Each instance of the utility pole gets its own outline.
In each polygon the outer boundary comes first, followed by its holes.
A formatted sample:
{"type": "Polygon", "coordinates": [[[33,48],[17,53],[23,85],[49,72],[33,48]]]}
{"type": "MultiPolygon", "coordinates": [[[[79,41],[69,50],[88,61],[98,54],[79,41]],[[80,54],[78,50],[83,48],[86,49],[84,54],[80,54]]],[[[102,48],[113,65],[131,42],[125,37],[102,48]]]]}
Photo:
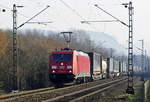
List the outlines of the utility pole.
{"type": "Polygon", "coordinates": [[[128,83],[126,91],[126,93],[130,94],[134,94],[133,81],[133,11],[132,2],[128,2],[130,3],[124,4],[127,9],[128,6],[129,14],[129,23],[128,28],[129,26],[129,31],[128,46],[128,83]]]}
{"type": "MultiPolygon", "coordinates": [[[[13,86],[13,90],[19,89],[20,87],[20,77],[17,75],[19,74],[18,69],[18,53],[17,38],[17,30],[21,27],[27,23],[40,14],[48,8],[50,6],[48,6],[39,12],[31,18],[17,27],[17,8],[24,7],[22,6],[16,6],[14,3],[13,7],[13,11],[12,9],[13,13],[13,59],[12,63],[13,61],[13,66],[12,70],[13,74],[12,79],[13,83],[12,81],[13,86]]],[[[33,22],[36,23],[41,24],[46,23],[50,23],[48,22],[33,22]]]]}
{"type": "Polygon", "coordinates": [[[147,60],[147,68],[149,72],[150,68],[150,65],[149,60],[150,62],[149,57],[148,55],[147,60]]]}
{"type": "Polygon", "coordinates": [[[110,48],[110,56],[112,59],[113,55],[113,50],[114,49],[110,48]]]}
{"type": "Polygon", "coordinates": [[[13,83],[13,89],[16,90],[17,88],[17,72],[18,58],[17,60],[18,56],[17,58],[18,54],[17,41],[17,13],[16,6],[14,3],[13,8],[13,81],[12,79],[13,83]]]}
{"type": "Polygon", "coordinates": [[[142,72],[144,72],[144,40],[142,39],[143,40],[138,40],[142,42],[142,43],[141,56],[141,64],[142,72]]]}
{"type": "Polygon", "coordinates": [[[17,38],[17,8],[20,8],[24,6],[16,6],[14,3],[13,8],[13,70],[12,68],[13,72],[13,79],[12,77],[13,85],[13,89],[15,90],[20,88],[19,85],[20,87],[19,83],[20,84],[19,80],[21,79],[18,77],[17,77],[19,73],[18,72],[18,53],[17,38]]]}
{"type": "Polygon", "coordinates": [[[145,61],[144,59],[145,65],[145,71],[147,71],[147,51],[145,49],[145,61]]]}
{"type": "Polygon", "coordinates": [[[61,32],[61,35],[62,33],[67,44],[67,47],[69,50],[70,46],[71,38],[72,32],[61,32]],[[68,35],[69,36],[66,35],[67,33],[68,35]]]}
{"type": "Polygon", "coordinates": [[[129,25],[119,19],[108,12],[100,7],[96,4],[94,6],[96,7],[110,16],[116,20],[97,21],[81,21],[81,23],[97,22],[119,22],[124,25],[128,27],[129,28],[129,32],[128,45],[128,85],[126,91],[126,93],[130,94],[134,94],[133,81],[133,9],[134,9],[132,5],[132,2],[127,3],[121,4],[125,6],[125,8],[128,8],[129,14],[129,25]]]}

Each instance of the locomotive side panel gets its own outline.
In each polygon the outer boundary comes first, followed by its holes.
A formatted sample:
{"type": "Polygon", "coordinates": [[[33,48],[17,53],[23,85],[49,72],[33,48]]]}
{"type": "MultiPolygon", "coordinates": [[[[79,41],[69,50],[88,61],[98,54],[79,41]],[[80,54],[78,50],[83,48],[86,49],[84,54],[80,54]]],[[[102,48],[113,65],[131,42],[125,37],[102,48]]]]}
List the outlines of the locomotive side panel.
{"type": "Polygon", "coordinates": [[[78,65],[77,69],[77,73],[76,77],[83,77],[87,76],[90,77],[90,62],[88,57],[82,56],[77,56],[77,67],[78,65]]]}

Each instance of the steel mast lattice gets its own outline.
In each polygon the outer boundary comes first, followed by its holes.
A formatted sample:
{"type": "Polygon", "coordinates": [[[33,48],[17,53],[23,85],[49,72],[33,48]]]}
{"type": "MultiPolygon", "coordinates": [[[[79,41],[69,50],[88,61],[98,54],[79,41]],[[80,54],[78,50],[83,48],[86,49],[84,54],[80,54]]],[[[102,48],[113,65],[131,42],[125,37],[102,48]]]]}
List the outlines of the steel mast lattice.
{"type": "Polygon", "coordinates": [[[133,11],[132,2],[129,2],[129,8],[128,6],[129,12],[129,31],[128,46],[128,85],[126,91],[126,93],[130,94],[134,94],[133,81],[133,11]]]}

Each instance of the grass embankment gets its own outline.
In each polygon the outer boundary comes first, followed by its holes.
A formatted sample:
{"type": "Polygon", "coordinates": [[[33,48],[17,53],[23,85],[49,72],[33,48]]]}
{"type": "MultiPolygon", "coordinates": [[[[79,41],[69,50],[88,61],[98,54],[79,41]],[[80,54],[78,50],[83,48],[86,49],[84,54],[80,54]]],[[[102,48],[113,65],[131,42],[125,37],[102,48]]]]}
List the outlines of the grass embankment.
{"type": "Polygon", "coordinates": [[[0,89],[0,95],[8,94],[5,92],[5,91],[0,89]]]}
{"type": "Polygon", "coordinates": [[[144,93],[145,97],[145,102],[150,102],[150,79],[148,78],[145,82],[144,86],[145,90],[145,95],[144,93]]]}
{"type": "Polygon", "coordinates": [[[4,90],[3,90],[2,86],[3,88],[3,84],[4,83],[0,82],[0,95],[3,95],[8,93],[4,90]]]}
{"type": "Polygon", "coordinates": [[[134,89],[135,93],[134,95],[125,94],[125,93],[121,95],[120,95],[116,98],[116,102],[145,102],[143,101],[144,99],[144,81],[140,81],[139,79],[137,80],[136,81],[134,85],[134,89]]]}

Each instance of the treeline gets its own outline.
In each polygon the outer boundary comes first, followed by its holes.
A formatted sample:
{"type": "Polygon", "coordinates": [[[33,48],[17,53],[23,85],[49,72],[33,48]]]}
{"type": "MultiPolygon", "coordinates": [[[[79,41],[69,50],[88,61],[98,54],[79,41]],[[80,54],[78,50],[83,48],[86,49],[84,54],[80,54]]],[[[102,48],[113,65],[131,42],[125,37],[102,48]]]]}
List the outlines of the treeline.
{"type": "MultiPolygon", "coordinates": [[[[44,87],[48,87],[50,84],[48,76],[49,68],[49,54],[56,49],[66,48],[66,44],[62,35],[57,33],[59,33],[60,32],[45,31],[47,32],[36,30],[26,30],[24,31],[19,31],[17,36],[18,40],[18,67],[17,71],[18,81],[18,85],[20,90],[24,90],[35,89],[44,87]]],[[[12,31],[8,30],[3,30],[5,31],[0,31],[0,88],[4,89],[9,92],[13,89],[13,83],[12,79],[13,75],[12,56],[12,31]]],[[[110,53],[107,49],[100,45],[95,44],[86,33],[86,31],[80,30],[78,31],[74,31],[73,30],[74,34],[72,34],[71,43],[71,48],[74,49],[81,50],[87,52],[95,51],[100,53],[105,57],[109,56],[110,53]]]]}

